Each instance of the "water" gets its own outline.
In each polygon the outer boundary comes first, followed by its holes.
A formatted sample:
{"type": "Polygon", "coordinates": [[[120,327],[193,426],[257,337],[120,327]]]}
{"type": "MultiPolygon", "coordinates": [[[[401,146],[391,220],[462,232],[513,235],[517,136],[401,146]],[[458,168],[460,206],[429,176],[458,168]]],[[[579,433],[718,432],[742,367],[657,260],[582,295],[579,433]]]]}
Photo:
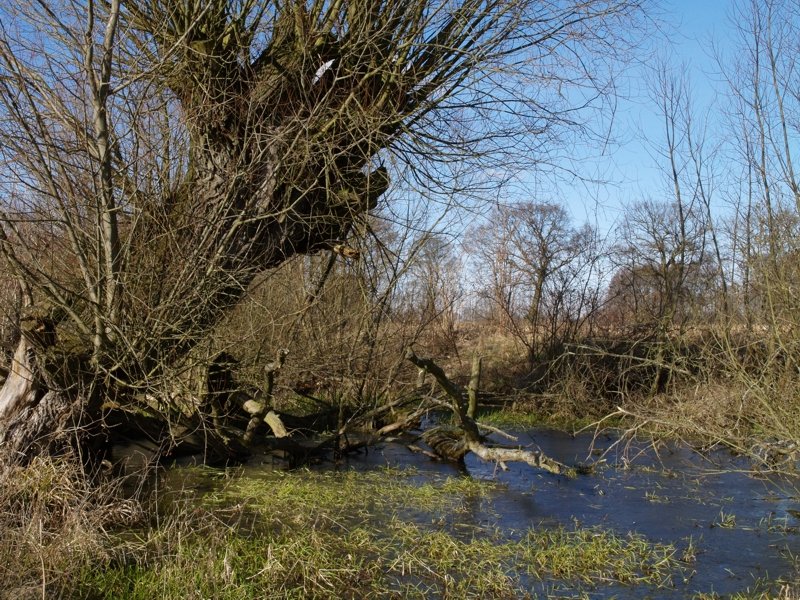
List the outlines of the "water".
{"type": "MultiPolygon", "coordinates": [[[[511,539],[531,528],[563,526],[567,528],[596,526],[623,534],[634,532],[653,542],[674,544],[680,555],[690,550],[694,557],[683,572],[673,576],[673,588],[659,589],[612,585],[580,590],[590,597],[628,599],[651,598],[667,599],[690,598],[698,593],[726,595],[737,593],[777,580],[800,583],[799,563],[793,558],[800,555],[800,478],[788,479],[748,472],[749,462],[722,450],[703,456],[685,445],[673,444],[655,448],[643,443],[623,448],[614,445],[618,440],[610,435],[593,440],[591,435],[572,436],[558,431],[536,430],[518,434],[520,445],[536,444],[549,456],[565,463],[596,462],[596,472],[571,479],[540,472],[526,465],[510,463],[506,472],[469,454],[464,467],[434,461],[398,443],[384,443],[341,464],[323,463],[315,468],[368,470],[386,466],[414,468],[419,481],[441,480],[443,476],[468,476],[496,481],[500,486],[486,498],[474,502],[456,516],[442,515],[443,519],[458,519],[456,525],[499,528],[511,539]]],[[[561,598],[575,591],[569,582],[525,582],[533,593],[556,593],[561,598]]],[[[255,475],[275,466],[271,456],[254,456],[244,468],[245,474],[255,475]]]]}
{"type": "MultiPolygon", "coordinates": [[[[723,450],[704,456],[678,443],[656,449],[645,444],[616,449],[617,438],[607,436],[594,440],[590,435],[573,436],[559,431],[538,430],[519,434],[520,445],[535,443],[549,456],[568,464],[596,461],[602,456],[595,473],[570,479],[543,473],[522,464],[509,463],[506,472],[469,454],[465,465],[468,476],[491,479],[503,485],[485,502],[476,502],[459,521],[469,524],[500,527],[510,535],[534,527],[599,526],[623,534],[635,532],[654,542],[672,543],[681,553],[692,547],[695,558],[681,576],[673,577],[673,589],[643,589],[615,585],[589,591],[591,598],[686,598],[698,593],[728,595],[754,588],[761,581],[800,581],[795,555],[800,557],[800,511],[800,479],[782,479],[745,471],[751,465],[723,450]]],[[[362,470],[384,466],[414,466],[422,479],[464,474],[457,466],[431,461],[399,444],[385,444],[348,460],[345,467],[362,470]]],[[[257,460],[248,469],[258,469],[257,460]]]]}
{"type": "MultiPolygon", "coordinates": [[[[675,577],[676,589],[651,591],[649,598],[686,598],[698,592],[732,594],[753,586],[757,579],[797,579],[796,563],[791,557],[800,553],[799,521],[789,512],[800,507],[796,489],[800,482],[758,477],[742,470],[748,464],[721,451],[706,459],[685,446],[674,445],[659,450],[636,448],[608,455],[609,466],[590,476],[582,476],[572,480],[543,475],[519,465],[511,465],[508,472],[497,474],[497,479],[508,484],[508,492],[495,499],[495,507],[501,515],[500,524],[505,527],[535,526],[539,524],[565,524],[576,521],[585,526],[599,525],[621,533],[636,532],[653,541],[669,543],[685,549],[691,540],[696,556],[684,581],[675,577]],[[631,453],[638,456],[630,463],[631,453]]],[[[575,437],[552,431],[537,431],[522,436],[520,442],[535,442],[550,456],[567,463],[585,460],[592,442],[588,435],[575,437]]],[[[474,477],[488,477],[495,473],[492,466],[468,459],[467,468],[474,477]]],[[[642,590],[618,587],[606,592],[615,597],[641,598],[642,590]]],[[[613,438],[597,440],[595,447],[602,451],[615,442],[613,438]]]]}

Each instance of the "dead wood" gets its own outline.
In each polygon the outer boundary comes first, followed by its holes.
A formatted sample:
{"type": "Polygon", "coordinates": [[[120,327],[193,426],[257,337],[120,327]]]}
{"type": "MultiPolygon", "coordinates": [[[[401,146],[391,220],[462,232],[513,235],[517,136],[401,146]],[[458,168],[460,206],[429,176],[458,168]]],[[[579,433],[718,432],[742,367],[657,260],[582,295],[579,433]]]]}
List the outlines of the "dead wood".
{"type": "Polygon", "coordinates": [[[406,359],[419,368],[431,374],[450,399],[449,405],[453,412],[462,431],[460,439],[456,439],[451,430],[436,428],[422,435],[424,440],[439,454],[444,458],[460,461],[469,450],[483,460],[501,462],[524,462],[529,465],[556,474],[574,474],[574,470],[559,462],[546,456],[542,452],[523,449],[512,449],[487,446],[479,432],[478,424],[468,414],[467,394],[463,388],[449,379],[442,368],[431,359],[420,358],[410,348],[406,354],[406,359]]]}
{"type": "MultiPolygon", "coordinates": [[[[343,434],[347,431],[363,426],[373,420],[397,409],[419,401],[419,397],[415,394],[411,396],[404,396],[363,413],[357,413],[350,417],[339,431],[339,435],[343,434]]],[[[397,424],[413,420],[407,416],[383,427],[391,427],[397,424]]],[[[415,419],[425,412],[426,409],[422,411],[414,411],[415,419]]],[[[381,432],[384,428],[377,430],[381,432]]],[[[387,432],[393,430],[389,429],[387,432]]]]}
{"type": "Polygon", "coordinates": [[[376,431],[375,434],[377,437],[384,436],[399,430],[405,430],[417,424],[418,424],[420,418],[430,410],[428,406],[424,406],[415,411],[390,424],[385,425],[376,431]]]}
{"type": "Polygon", "coordinates": [[[435,427],[425,431],[420,438],[435,452],[438,457],[455,462],[462,462],[465,456],[470,450],[465,436],[462,430],[445,427],[435,427]]]}
{"type": "Polygon", "coordinates": [[[468,449],[482,459],[487,461],[504,462],[524,462],[531,466],[545,470],[551,473],[557,474],[574,475],[576,470],[548,457],[540,451],[535,451],[523,449],[512,449],[497,447],[490,447],[480,443],[474,442],[467,442],[468,449]]]}
{"type": "Polygon", "coordinates": [[[451,400],[451,408],[458,422],[468,439],[479,441],[481,438],[476,422],[467,415],[466,392],[462,387],[449,379],[441,367],[436,364],[432,359],[418,357],[410,347],[406,353],[406,359],[419,368],[431,374],[440,386],[451,400]]]}
{"type": "Polygon", "coordinates": [[[278,414],[273,411],[269,411],[264,417],[264,421],[270,428],[276,438],[283,438],[289,435],[283,423],[278,414]]]}
{"type": "Polygon", "coordinates": [[[252,442],[256,431],[265,420],[277,437],[283,437],[287,435],[286,430],[277,414],[272,411],[268,414],[274,415],[271,421],[266,421],[265,413],[272,402],[275,378],[282,367],[289,352],[285,349],[278,349],[275,361],[268,364],[265,369],[265,388],[260,396],[250,401],[250,408],[245,407],[251,416],[244,435],[244,443],[249,446],[252,442]],[[278,435],[280,430],[284,435],[278,435]]]}

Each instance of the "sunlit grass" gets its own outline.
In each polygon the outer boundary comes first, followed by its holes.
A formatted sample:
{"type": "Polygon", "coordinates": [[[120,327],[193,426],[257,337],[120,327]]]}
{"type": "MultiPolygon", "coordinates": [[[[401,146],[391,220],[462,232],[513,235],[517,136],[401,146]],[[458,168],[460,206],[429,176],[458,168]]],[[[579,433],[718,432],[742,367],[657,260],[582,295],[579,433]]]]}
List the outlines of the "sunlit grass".
{"type": "Polygon", "coordinates": [[[800,584],[796,583],[778,583],[759,580],[752,588],[744,591],[735,593],[728,596],[721,596],[715,593],[701,593],[693,596],[691,600],[726,600],[800,600],[800,584]]]}
{"type": "Polygon", "coordinates": [[[480,498],[499,488],[499,484],[466,477],[444,477],[438,480],[420,479],[415,469],[399,469],[386,468],[365,472],[348,471],[336,472],[318,472],[306,470],[286,472],[276,471],[257,477],[236,477],[225,487],[204,497],[203,502],[219,505],[241,502],[261,511],[264,516],[294,514],[298,518],[317,518],[322,515],[352,519],[369,517],[373,515],[385,515],[387,511],[457,512],[463,509],[465,501],[471,498],[480,498]]]}
{"type": "MultiPolygon", "coordinates": [[[[520,430],[529,429],[537,427],[545,427],[565,431],[577,431],[590,426],[595,423],[598,419],[543,411],[536,411],[530,408],[499,408],[501,409],[484,410],[477,417],[477,421],[491,426],[505,429],[520,430]]],[[[618,424],[618,421],[606,423],[606,427],[612,427],[618,424]]]]}
{"type": "Polygon", "coordinates": [[[414,470],[387,469],[370,472],[317,473],[311,472],[272,473],[257,477],[234,477],[221,489],[203,496],[200,506],[193,501],[144,532],[133,561],[109,561],[100,568],[85,569],[80,576],[80,597],[147,598],[418,598],[441,597],[478,598],[524,598],[532,582],[564,580],[587,585],[610,583],[657,586],[666,585],[681,566],[670,544],[653,544],[634,534],[622,535],[596,528],[533,528],[511,536],[489,524],[459,524],[458,518],[471,502],[489,502],[491,494],[501,491],[497,484],[457,476],[422,483],[414,470]]]}
{"type": "Polygon", "coordinates": [[[296,598],[389,597],[425,598],[430,597],[508,598],[524,596],[523,575],[535,580],[560,579],[589,584],[616,582],[627,584],[667,585],[677,565],[672,545],[653,545],[635,536],[620,536],[599,530],[555,530],[531,531],[517,541],[503,541],[497,534],[461,539],[447,532],[392,519],[380,528],[360,526],[345,530],[320,526],[272,535],[244,536],[234,530],[221,528],[180,539],[179,531],[170,532],[167,546],[171,550],[143,564],[93,569],[83,574],[82,594],[119,598],[296,598]]]}
{"type": "Polygon", "coordinates": [[[736,527],[736,515],[725,511],[721,509],[717,517],[711,525],[725,529],[732,529],[736,527]]]}

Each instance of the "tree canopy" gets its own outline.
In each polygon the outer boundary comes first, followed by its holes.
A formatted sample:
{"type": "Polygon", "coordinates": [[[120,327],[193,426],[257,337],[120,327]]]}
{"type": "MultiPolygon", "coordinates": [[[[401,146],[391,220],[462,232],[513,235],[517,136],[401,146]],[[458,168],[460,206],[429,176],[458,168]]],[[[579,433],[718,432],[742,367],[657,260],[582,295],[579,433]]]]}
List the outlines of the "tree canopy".
{"type": "Polygon", "coordinates": [[[255,276],[296,254],[341,247],[355,224],[378,205],[394,177],[440,192],[454,192],[449,174],[546,161],[561,128],[581,126],[582,110],[600,105],[613,89],[612,65],[629,41],[641,8],[635,0],[390,0],[340,1],[170,0],[10,1],[3,10],[0,35],[1,249],[20,290],[29,324],[15,358],[21,380],[10,377],[0,397],[0,429],[46,391],[82,388],[85,398],[152,390],[244,295],[255,276]],[[32,363],[31,354],[54,348],[59,356],[32,363]]]}

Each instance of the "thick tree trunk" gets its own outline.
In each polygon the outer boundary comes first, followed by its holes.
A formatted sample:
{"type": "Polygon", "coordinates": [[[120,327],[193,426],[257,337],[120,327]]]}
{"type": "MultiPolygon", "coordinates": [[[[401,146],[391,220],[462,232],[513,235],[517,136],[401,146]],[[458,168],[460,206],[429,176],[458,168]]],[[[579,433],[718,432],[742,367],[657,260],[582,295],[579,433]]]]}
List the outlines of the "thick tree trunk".
{"type": "Polygon", "coordinates": [[[0,390],[0,428],[12,418],[26,408],[33,405],[39,387],[35,385],[35,378],[31,366],[33,349],[27,339],[23,336],[20,340],[13,356],[9,373],[3,386],[0,390]]]}
{"type": "Polygon", "coordinates": [[[75,453],[90,470],[109,457],[111,436],[115,431],[124,436],[131,435],[151,440],[168,455],[174,451],[196,453],[209,462],[220,463],[244,458],[246,451],[236,433],[217,426],[199,405],[193,413],[175,410],[176,400],[165,399],[163,412],[156,410],[146,402],[115,388],[109,388],[88,361],[77,355],[61,357],[61,361],[54,361],[50,353],[59,346],[43,349],[41,341],[28,333],[23,336],[17,347],[8,376],[0,392],[0,463],[24,465],[37,456],[75,453]]]}
{"type": "MultiPolygon", "coordinates": [[[[3,423],[3,430],[0,436],[0,458],[19,464],[25,464],[35,456],[61,453],[70,448],[78,448],[77,442],[81,433],[81,416],[84,403],[80,397],[73,397],[64,392],[48,391],[37,401],[20,407],[18,412],[3,423]]],[[[93,462],[97,457],[83,456],[85,460],[93,462]]]]}
{"type": "Polygon", "coordinates": [[[37,349],[24,334],[17,345],[8,377],[0,391],[0,459],[20,464],[37,455],[58,453],[72,446],[82,432],[81,428],[89,404],[81,394],[78,387],[71,389],[58,389],[58,386],[44,384],[46,377],[37,361],[37,349]]]}

